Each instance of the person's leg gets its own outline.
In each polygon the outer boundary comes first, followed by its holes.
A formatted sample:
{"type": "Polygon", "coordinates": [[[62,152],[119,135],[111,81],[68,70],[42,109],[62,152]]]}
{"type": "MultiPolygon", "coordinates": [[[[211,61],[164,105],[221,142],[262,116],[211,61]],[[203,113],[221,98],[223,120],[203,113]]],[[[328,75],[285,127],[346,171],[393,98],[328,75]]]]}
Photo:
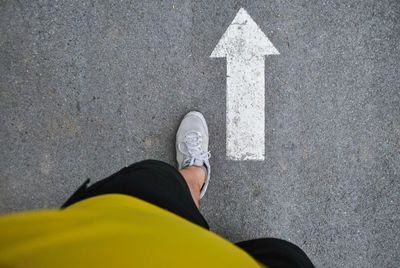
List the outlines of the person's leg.
{"type": "Polygon", "coordinates": [[[208,151],[208,129],[204,118],[202,114],[198,112],[190,112],[183,119],[177,132],[176,145],[177,160],[180,171],[169,165],[160,161],[149,160],[134,164],[105,179],[100,181],[87,188],[88,180],[72,195],[62,207],[65,208],[75,203],[87,198],[103,194],[119,193],[133,196],[141,199],[168,210],[208,229],[208,225],[204,218],[198,210],[199,204],[199,200],[204,194],[207,188],[210,176],[210,165],[208,159],[210,155],[208,151]]]}
{"type": "Polygon", "coordinates": [[[178,171],[181,173],[185,180],[190,190],[193,199],[198,209],[199,207],[200,193],[201,189],[204,184],[206,174],[205,170],[199,167],[195,166],[189,166],[185,168],[178,171]]]}
{"type": "MultiPolygon", "coordinates": [[[[170,211],[186,219],[209,230],[208,224],[199,211],[193,198],[189,187],[185,179],[177,169],[166,163],[155,160],[146,160],[127,167],[105,179],[95,183],[87,188],[88,180],[70,197],[62,207],[65,208],[85,199],[105,194],[123,194],[133,196],[170,211]]],[[[186,177],[191,177],[191,173],[186,177]]]]}
{"type": "Polygon", "coordinates": [[[237,246],[241,248],[245,251],[255,259],[268,267],[273,268],[315,268],[311,261],[302,249],[295,245],[287,241],[279,239],[273,238],[260,238],[236,243],[237,246]]]}

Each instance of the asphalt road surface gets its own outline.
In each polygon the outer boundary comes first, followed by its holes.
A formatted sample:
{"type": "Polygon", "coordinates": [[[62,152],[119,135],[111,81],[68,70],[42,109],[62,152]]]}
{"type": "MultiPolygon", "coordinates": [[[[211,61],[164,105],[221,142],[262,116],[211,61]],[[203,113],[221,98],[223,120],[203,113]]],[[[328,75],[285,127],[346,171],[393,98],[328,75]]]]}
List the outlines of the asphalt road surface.
{"type": "Polygon", "coordinates": [[[201,210],[210,224],[212,231],[234,242],[257,237],[276,237],[288,240],[302,247],[317,267],[399,267],[400,256],[400,2],[396,0],[330,1],[291,0],[251,1],[109,1],[1,0],[0,5],[0,82],[1,114],[0,209],[2,213],[30,209],[59,207],[74,190],[88,177],[95,182],[136,161],[150,158],[162,160],[175,165],[174,136],[181,119],[189,110],[200,110],[209,123],[212,176],[208,191],[201,201],[201,210]],[[281,54],[265,57],[265,161],[233,161],[226,158],[226,59],[208,57],[241,7],[246,10],[281,54]]]}

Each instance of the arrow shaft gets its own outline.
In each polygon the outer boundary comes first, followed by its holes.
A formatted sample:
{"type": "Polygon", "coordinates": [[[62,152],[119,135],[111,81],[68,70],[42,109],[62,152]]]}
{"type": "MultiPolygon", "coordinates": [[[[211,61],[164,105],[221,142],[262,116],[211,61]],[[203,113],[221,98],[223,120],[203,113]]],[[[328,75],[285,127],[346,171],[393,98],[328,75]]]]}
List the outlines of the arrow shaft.
{"type": "Polygon", "coordinates": [[[238,56],[237,57],[227,56],[227,92],[226,103],[227,107],[226,118],[226,133],[227,141],[226,148],[227,158],[234,160],[264,160],[265,156],[265,77],[265,65],[263,56],[244,57],[238,56]]]}

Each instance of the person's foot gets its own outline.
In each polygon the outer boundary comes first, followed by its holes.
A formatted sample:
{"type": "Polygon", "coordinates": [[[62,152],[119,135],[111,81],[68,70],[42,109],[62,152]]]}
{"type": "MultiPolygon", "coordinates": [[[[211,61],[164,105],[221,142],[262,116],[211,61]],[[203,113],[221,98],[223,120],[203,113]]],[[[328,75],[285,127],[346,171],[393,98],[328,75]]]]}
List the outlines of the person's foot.
{"type": "Polygon", "coordinates": [[[203,197],[207,189],[209,183],[211,170],[209,161],[210,153],[208,150],[208,144],[209,138],[207,125],[204,117],[200,112],[190,111],[183,119],[178,129],[176,136],[176,153],[178,168],[182,169],[189,166],[196,166],[202,168],[205,172],[205,180],[200,192],[200,199],[203,197]]]}

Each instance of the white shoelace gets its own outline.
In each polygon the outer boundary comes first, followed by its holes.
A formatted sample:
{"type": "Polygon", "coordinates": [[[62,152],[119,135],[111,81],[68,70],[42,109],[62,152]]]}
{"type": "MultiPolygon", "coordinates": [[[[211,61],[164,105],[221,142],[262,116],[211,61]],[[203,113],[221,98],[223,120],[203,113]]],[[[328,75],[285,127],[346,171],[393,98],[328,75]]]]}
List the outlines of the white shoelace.
{"type": "Polygon", "coordinates": [[[193,132],[190,132],[185,135],[184,142],[178,144],[178,148],[181,153],[188,157],[184,160],[185,166],[191,166],[196,162],[194,161],[199,160],[203,162],[209,159],[211,155],[210,152],[204,152],[202,149],[202,138],[201,133],[196,131],[191,131],[193,132]],[[183,150],[185,149],[181,146],[185,146],[187,150],[183,150]]]}

